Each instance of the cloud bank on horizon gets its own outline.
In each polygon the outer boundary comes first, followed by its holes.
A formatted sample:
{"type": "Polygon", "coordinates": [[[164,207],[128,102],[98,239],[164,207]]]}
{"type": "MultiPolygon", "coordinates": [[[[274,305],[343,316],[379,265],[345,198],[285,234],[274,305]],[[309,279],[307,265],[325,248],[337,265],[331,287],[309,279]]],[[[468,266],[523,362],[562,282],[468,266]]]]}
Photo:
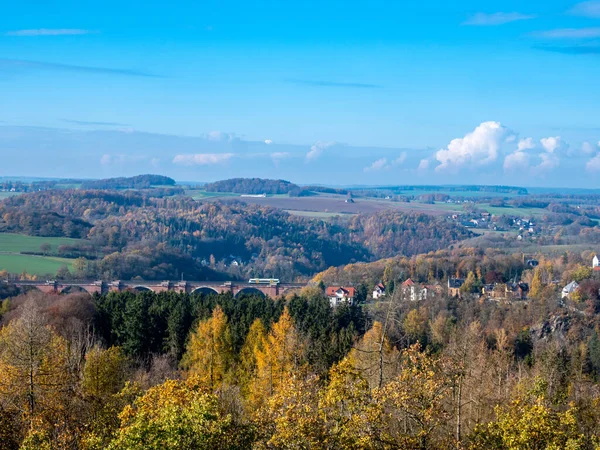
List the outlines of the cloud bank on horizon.
{"type": "Polygon", "coordinates": [[[132,175],[150,171],[187,181],[210,181],[233,177],[260,177],[283,178],[300,183],[315,183],[333,185],[366,184],[509,184],[531,186],[597,187],[595,181],[600,172],[600,142],[569,143],[558,135],[541,137],[521,136],[519,132],[497,121],[488,121],[480,124],[463,135],[452,139],[440,150],[354,146],[333,142],[318,141],[311,145],[283,144],[272,140],[252,141],[230,132],[214,131],[195,137],[154,134],[132,130],[99,130],[81,131],[47,128],[0,126],[0,151],[5,155],[0,175],[24,175],[54,177],[80,177],[91,178],[132,175]],[[28,155],[27,173],[23,172],[23,154],[28,155]]]}

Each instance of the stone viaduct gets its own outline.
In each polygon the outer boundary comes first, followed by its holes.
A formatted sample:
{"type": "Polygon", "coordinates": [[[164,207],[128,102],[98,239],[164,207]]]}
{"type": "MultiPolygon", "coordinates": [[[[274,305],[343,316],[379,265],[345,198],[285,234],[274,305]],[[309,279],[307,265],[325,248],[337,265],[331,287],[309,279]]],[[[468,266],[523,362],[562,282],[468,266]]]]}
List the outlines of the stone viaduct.
{"type": "Polygon", "coordinates": [[[45,293],[69,293],[82,292],[104,294],[109,292],[132,291],[144,291],[163,292],[170,291],[190,293],[202,293],[206,294],[231,292],[235,296],[254,293],[273,298],[279,297],[285,294],[303,288],[306,284],[253,284],[245,282],[177,281],[114,281],[110,282],[104,281],[14,281],[9,283],[21,288],[37,289],[45,293]]]}

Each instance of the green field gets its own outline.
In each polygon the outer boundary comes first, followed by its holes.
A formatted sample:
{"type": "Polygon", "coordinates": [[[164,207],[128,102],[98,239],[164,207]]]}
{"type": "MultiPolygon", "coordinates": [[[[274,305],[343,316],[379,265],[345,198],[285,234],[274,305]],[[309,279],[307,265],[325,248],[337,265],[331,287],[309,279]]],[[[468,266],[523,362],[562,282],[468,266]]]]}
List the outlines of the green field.
{"type": "Polygon", "coordinates": [[[40,252],[40,246],[45,243],[51,244],[50,254],[55,254],[59,246],[64,245],[76,245],[86,243],[87,241],[81,239],[77,239],[50,237],[46,237],[28,236],[19,234],[7,233],[0,233],[0,252],[7,253],[40,252]]]}
{"type": "Polygon", "coordinates": [[[489,204],[479,204],[475,205],[480,209],[484,210],[494,215],[504,215],[524,217],[529,218],[534,217],[541,216],[548,213],[548,210],[539,208],[524,208],[502,207],[497,207],[489,206],[489,204]]]}
{"type": "Polygon", "coordinates": [[[489,197],[511,198],[519,196],[519,194],[494,192],[475,191],[439,189],[440,190],[406,190],[394,191],[395,195],[413,196],[417,197],[421,195],[430,195],[435,194],[448,195],[453,198],[460,197],[466,198],[489,197]]]}
{"type": "Polygon", "coordinates": [[[30,274],[43,275],[51,275],[56,274],[60,267],[65,266],[66,265],[71,271],[73,259],[54,257],[49,257],[14,254],[0,254],[0,271],[5,270],[11,273],[21,273],[25,271],[30,274]]]}
{"type": "Polygon", "coordinates": [[[18,192],[0,192],[0,200],[6,198],[17,195],[22,194],[18,192]]]}

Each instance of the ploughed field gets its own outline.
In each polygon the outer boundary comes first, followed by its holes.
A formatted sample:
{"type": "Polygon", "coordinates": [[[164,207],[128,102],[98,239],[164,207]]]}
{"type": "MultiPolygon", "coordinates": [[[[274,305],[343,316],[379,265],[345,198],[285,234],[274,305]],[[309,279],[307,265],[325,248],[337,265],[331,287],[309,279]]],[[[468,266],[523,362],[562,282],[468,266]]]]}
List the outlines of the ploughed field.
{"type": "MultiPolygon", "coordinates": [[[[409,203],[393,202],[389,200],[366,198],[355,198],[353,203],[346,203],[346,196],[324,196],[296,197],[275,196],[259,197],[235,197],[235,199],[251,204],[263,205],[286,210],[290,213],[303,212],[306,217],[312,212],[316,218],[324,215],[363,214],[386,210],[393,210],[405,212],[420,212],[435,215],[445,215],[452,211],[462,211],[461,207],[457,205],[433,205],[414,202],[409,203]],[[449,209],[448,206],[455,206],[449,209]]],[[[216,196],[206,200],[224,199],[216,196]]],[[[229,195],[227,199],[233,199],[229,195]]]]}

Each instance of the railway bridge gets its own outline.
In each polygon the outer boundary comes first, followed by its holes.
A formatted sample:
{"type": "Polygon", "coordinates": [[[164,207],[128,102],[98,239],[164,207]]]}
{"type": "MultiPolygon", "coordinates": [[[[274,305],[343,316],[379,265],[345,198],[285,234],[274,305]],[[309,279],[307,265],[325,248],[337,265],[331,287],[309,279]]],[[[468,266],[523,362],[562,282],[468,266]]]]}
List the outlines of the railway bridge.
{"type": "Polygon", "coordinates": [[[185,293],[217,294],[230,292],[236,297],[246,294],[257,294],[274,298],[296,291],[306,286],[306,284],[298,283],[284,283],[262,284],[233,281],[229,282],[217,281],[112,281],[65,281],[54,280],[50,281],[15,281],[9,283],[21,288],[37,289],[45,293],[71,293],[82,292],[104,294],[111,292],[132,291],[141,291],[164,292],[171,291],[185,293]]]}

